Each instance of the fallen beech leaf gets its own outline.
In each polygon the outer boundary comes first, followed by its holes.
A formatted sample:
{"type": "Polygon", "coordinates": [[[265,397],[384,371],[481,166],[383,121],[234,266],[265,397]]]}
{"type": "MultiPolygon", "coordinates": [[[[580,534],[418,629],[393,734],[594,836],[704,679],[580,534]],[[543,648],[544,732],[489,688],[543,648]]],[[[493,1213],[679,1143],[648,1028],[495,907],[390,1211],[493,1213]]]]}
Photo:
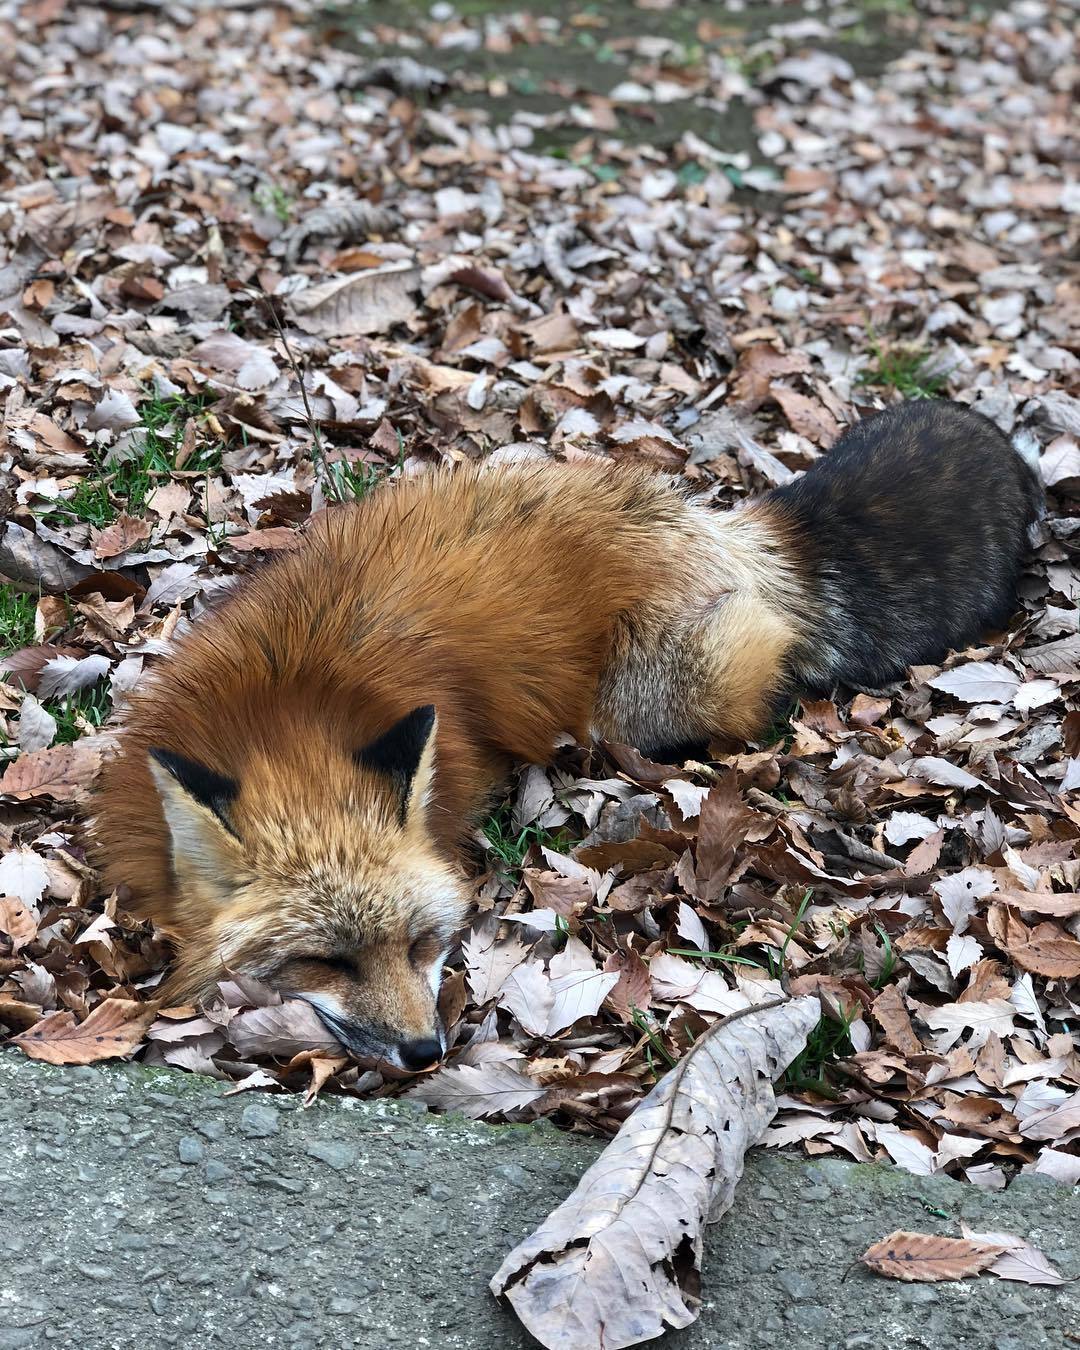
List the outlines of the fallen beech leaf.
{"type": "Polygon", "coordinates": [[[941,786],[971,789],[987,787],[985,783],[974,775],[947,760],[937,757],[929,756],[912,760],[907,767],[911,775],[941,786]]]}
{"type": "Polygon", "coordinates": [[[511,1114],[545,1096],[548,1089],[509,1064],[486,1063],[476,1065],[444,1066],[409,1090],[406,1095],[445,1110],[458,1110],[475,1119],[496,1114],[511,1114]]]}
{"type": "Polygon", "coordinates": [[[498,942],[498,919],[492,912],[477,922],[462,943],[462,951],[466,966],[468,986],[476,1004],[483,1004],[497,995],[512,971],[524,961],[530,949],[530,944],[525,942],[513,930],[508,938],[498,942]]]}
{"type": "Polygon", "coordinates": [[[840,430],[836,420],[826,407],[814,399],[778,382],[770,384],[771,395],[781,408],[793,430],[806,437],[817,446],[827,448],[836,440],[840,430]]]}
{"type": "Polygon", "coordinates": [[[1069,917],[1080,913],[1080,892],[1044,893],[1040,892],[1001,892],[994,895],[994,901],[1020,910],[1062,918],[1069,917]]]}
{"type": "MultiPolygon", "coordinates": [[[[1052,923],[1041,923],[1029,931],[1023,940],[1010,940],[1006,949],[1009,956],[1022,969],[1051,978],[1071,979],[1080,977],[1080,942],[1052,923]]],[[[1018,923],[1014,926],[1010,925],[1010,933],[1025,926],[1018,923]]]]}
{"type": "Polygon", "coordinates": [[[100,655],[91,655],[80,659],[67,656],[55,657],[47,663],[40,674],[37,691],[42,698],[65,697],[93,685],[107,673],[111,663],[107,657],[100,655]]]}
{"type": "Polygon", "coordinates": [[[228,1040],[243,1058],[258,1054],[291,1057],[305,1050],[321,1050],[331,1057],[341,1056],[342,1046],[310,1004],[298,999],[287,999],[278,1006],[259,1007],[239,1014],[227,1025],[228,1040]]]}
{"type": "Polygon", "coordinates": [[[139,1045],[157,1014],[157,1004],[117,998],[106,998],[94,1008],[85,1020],[78,1022],[71,1011],[50,1013],[33,1027],[13,1038],[13,1042],[32,1058],[55,1064],[83,1065],[106,1059],[127,1056],[139,1045]]]}
{"type": "Polygon", "coordinates": [[[11,953],[17,953],[36,936],[38,927],[36,915],[24,900],[16,896],[0,895],[0,933],[5,934],[12,939],[11,953]]]}
{"type": "Polygon", "coordinates": [[[687,1327],[697,1316],[699,1302],[693,1288],[700,1268],[704,1224],[718,1220],[732,1202],[747,1148],[757,1141],[776,1111],[772,1080],[796,1057],[821,1014],[817,998],[767,1002],[721,1019],[703,1035],[630,1116],[599,1160],[586,1172],[573,1194],[506,1258],[490,1282],[493,1293],[505,1296],[531,1334],[547,1347],[619,1349],[662,1334],[666,1327],[687,1327]]]}
{"type": "Polygon", "coordinates": [[[92,574],[93,568],[76,562],[55,546],[14,521],[7,521],[0,536],[0,574],[20,584],[48,593],[59,593],[67,591],[92,574]]]}
{"type": "Polygon", "coordinates": [[[0,796],[8,796],[17,801],[35,800],[44,797],[59,801],[72,801],[81,796],[90,786],[100,765],[102,752],[100,747],[87,738],[68,745],[61,745],[22,755],[8,767],[0,781],[0,796]]]}
{"type": "Polygon", "coordinates": [[[1020,685],[1020,679],[1004,665],[979,662],[973,662],[955,668],[927,681],[930,687],[951,694],[965,703],[1008,703],[1015,695],[1020,685]]]}
{"type": "Polygon", "coordinates": [[[966,1224],[961,1224],[964,1237],[975,1242],[1001,1246],[1007,1249],[988,1268],[989,1272],[1005,1280],[1034,1284],[1058,1286],[1072,1282],[1053,1267],[1044,1254],[1025,1240],[1012,1234],[995,1232],[985,1233],[971,1231],[966,1224]]]}
{"type": "Polygon", "coordinates": [[[94,535],[94,556],[100,559],[112,558],[149,539],[153,530],[150,523],[146,518],[134,518],[123,512],[117,519],[94,535]]]}
{"type": "Polygon", "coordinates": [[[983,1271],[1005,1252],[1005,1247],[967,1238],[954,1238],[898,1230],[867,1249],[859,1259],[874,1273],[887,1278],[910,1282],[956,1281],[983,1271]]]}
{"type": "Polygon", "coordinates": [[[27,905],[37,905],[49,884],[49,874],[44,860],[28,848],[19,848],[4,854],[0,859],[0,894],[17,898],[27,905]]]}
{"type": "Polygon", "coordinates": [[[228,547],[244,552],[262,549],[277,551],[298,549],[303,542],[303,537],[299,532],[286,526],[276,526],[228,537],[228,547]]]}
{"type": "Polygon", "coordinates": [[[408,321],[418,311],[415,297],[420,287],[421,269],[414,267],[396,267],[377,271],[367,271],[326,282],[296,293],[289,298],[287,305],[291,318],[305,332],[322,336],[344,337],[386,332],[396,324],[408,321]]]}
{"type": "Polygon", "coordinates": [[[1034,1112],[1023,1119],[1020,1124],[1020,1134],[1026,1138],[1056,1140],[1080,1128],[1080,1092],[1075,1092],[1048,1109],[1034,1112]]]}

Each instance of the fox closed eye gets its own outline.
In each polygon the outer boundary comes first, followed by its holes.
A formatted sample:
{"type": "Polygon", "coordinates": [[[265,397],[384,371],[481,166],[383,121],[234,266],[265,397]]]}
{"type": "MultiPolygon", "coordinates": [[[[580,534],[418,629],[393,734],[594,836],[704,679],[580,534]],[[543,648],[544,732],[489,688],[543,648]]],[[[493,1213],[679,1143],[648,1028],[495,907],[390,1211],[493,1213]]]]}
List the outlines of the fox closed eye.
{"type": "Polygon", "coordinates": [[[409,948],[408,954],[410,962],[417,967],[427,965],[436,958],[446,945],[445,941],[436,932],[430,932],[420,936],[413,940],[409,948]]]}

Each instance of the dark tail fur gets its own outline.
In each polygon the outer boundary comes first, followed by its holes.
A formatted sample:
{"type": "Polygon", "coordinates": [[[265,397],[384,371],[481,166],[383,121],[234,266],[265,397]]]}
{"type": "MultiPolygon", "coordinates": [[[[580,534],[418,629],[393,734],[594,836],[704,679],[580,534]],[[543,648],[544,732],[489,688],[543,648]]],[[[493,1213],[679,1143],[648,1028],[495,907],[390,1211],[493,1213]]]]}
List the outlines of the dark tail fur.
{"type": "Polygon", "coordinates": [[[898,678],[909,665],[940,662],[949,650],[961,648],[1005,625],[1013,612],[1030,530],[1041,510],[1042,490],[1028,455],[987,418],[959,404],[943,401],[918,401],[901,404],[863,420],[846,431],[831,450],[802,477],[766,495],[765,503],[783,523],[818,604],[821,628],[793,656],[795,682],[825,688],[836,682],[874,686],[898,678]]]}

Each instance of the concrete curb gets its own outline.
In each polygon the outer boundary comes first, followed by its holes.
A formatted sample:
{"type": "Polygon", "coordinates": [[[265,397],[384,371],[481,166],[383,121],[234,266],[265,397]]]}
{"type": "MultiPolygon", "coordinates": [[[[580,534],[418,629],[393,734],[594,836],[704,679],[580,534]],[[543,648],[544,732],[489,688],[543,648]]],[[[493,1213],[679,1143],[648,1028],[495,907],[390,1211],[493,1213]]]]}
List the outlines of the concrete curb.
{"type": "MultiPolygon", "coordinates": [[[[325,1098],[303,1111],[298,1098],[249,1093],[225,1099],[220,1082],[137,1066],[59,1069],[0,1052],[0,1349],[147,1350],[180,1345],[184,1350],[409,1346],[454,1350],[516,1350],[534,1343],[487,1292],[487,1281],[505,1254],[567,1194],[601,1145],[545,1126],[493,1127],[417,1111],[411,1103],[325,1098]]],[[[804,1347],[1007,1350],[1075,1346],[1080,1339],[1080,1289],[1011,1285],[990,1277],[949,1285],[896,1285],[849,1267],[866,1246],[898,1227],[958,1234],[960,1221],[1028,1236],[1067,1274],[1080,1274],[1080,1193],[1039,1178],[1022,1178],[1000,1196],[942,1178],[919,1178],[893,1169],[755,1153],[731,1213],[708,1235],[702,1319],[692,1328],[665,1338],[670,1346],[769,1350],[788,1339],[804,1347]],[[927,1213],[922,1200],[951,1214],[948,1221],[927,1213]]]]}

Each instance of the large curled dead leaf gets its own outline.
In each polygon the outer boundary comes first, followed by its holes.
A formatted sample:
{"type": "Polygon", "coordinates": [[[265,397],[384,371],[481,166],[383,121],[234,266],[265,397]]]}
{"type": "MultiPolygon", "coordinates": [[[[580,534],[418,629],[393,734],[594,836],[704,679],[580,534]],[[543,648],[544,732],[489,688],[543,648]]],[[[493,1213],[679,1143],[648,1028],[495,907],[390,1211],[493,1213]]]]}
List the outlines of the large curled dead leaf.
{"type": "Polygon", "coordinates": [[[531,1334],[545,1346],[570,1350],[616,1350],[662,1334],[666,1327],[688,1326],[697,1316],[703,1229],[730,1207],[748,1148],[756,1142],[776,1112],[772,1081],[797,1056],[821,1013],[817,998],[807,997],[752,1005],[720,1019],[657,1085],[626,1122],[600,1159],[586,1172],[573,1194],[503,1262],[490,1283],[493,1294],[505,1296],[531,1334]]]}
{"type": "Polygon", "coordinates": [[[985,1270],[1006,1252],[1007,1247],[965,1238],[955,1238],[897,1230],[867,1249],[859,1259],[874,1273],[887,1278],[908,1282],[957,1281],[985,1270]]]}
{"type": "Polygon", "coordinates": [[[29,1057],[55,1064],[83,1065],[106,1059],[127,1056],[137,1047],[156,1016],[157,1004],[117,998],[107,998],[97,1005],[85,1020],[78,1022],[71,1011],[53,1012],[14,1038],[12,1043],[18,1045],[29,1057]]]}

